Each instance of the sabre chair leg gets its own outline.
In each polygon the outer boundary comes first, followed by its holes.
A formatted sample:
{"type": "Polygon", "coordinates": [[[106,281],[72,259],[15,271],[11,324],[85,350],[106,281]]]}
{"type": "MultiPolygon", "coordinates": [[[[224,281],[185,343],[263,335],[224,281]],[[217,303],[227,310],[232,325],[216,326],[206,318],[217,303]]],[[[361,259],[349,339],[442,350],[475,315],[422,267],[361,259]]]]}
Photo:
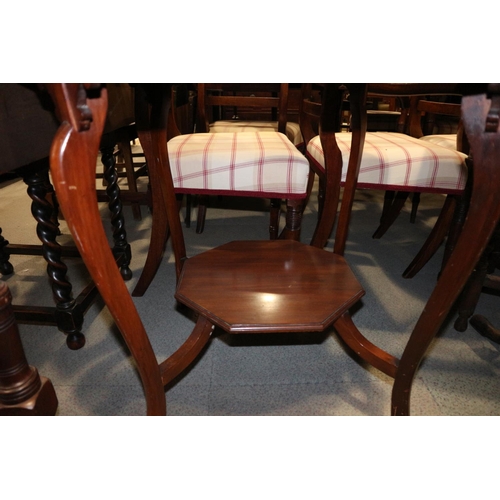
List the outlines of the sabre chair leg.
{"type": "Polygon", "coordinates": [[[281,199],[271,199],[270,206],[270,222],[269,231],[271,240],[274,240],[278,238],[279,230],[279,225],[281,210],[281,199]]]}

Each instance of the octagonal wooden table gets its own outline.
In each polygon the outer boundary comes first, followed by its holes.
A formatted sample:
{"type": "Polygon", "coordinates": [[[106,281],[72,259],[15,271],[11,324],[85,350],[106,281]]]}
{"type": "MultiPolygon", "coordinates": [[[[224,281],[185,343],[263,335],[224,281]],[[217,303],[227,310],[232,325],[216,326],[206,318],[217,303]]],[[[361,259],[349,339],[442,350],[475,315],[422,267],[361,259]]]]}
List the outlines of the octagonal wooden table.
{"type": "Polygon", "coordinates": [[[347,309],[358,301],[365,292],[342,256],[291,240],[269,241],[239,241],[231,242],[190,258],[184,264],[177,288],[176,299],[206,317],[212,322],[230,333],[287,332],[322,331],[330,325],[347,309]]]}

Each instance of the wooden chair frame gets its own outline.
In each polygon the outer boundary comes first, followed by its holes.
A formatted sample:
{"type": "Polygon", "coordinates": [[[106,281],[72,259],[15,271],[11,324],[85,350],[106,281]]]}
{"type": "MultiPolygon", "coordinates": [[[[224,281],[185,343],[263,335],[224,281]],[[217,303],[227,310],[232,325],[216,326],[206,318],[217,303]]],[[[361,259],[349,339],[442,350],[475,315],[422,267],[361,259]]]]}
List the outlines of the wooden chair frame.
{"type": "MultiPolygon", "coordinates": [[[[286,134],[287,116],[289,92],[288,84],[248,84],[244,83],[222,84],[216,84],[198,83],[197,92],[198,97],[197,116],[197,132],[210,132],[211,115],[209,111],[215,108],[233,107],[235,109],[242,108],[259,109],[270,109],[272,119],[278,122],[278,132],[286,134]],[[268,96],[255,95],[255,93],[272,93],[268,96]]],[[[278,235],[279,221],[281,210],[281,200],[272,198],[270,206],[270,239],[276,239],[278,235]]],[[[209,197],[204,195],[198,197],[198,211],[196,233],[201,234],[204,228],[209,197]]]]}
{"type": "MultiPolygon", "coordinates": [[[[48,88],[59,110],[62,123],[53,144],[51,155],[51,166],[55,188],[68,223],[83,257],[136,362],[145,389],[148,415],[166,414],[164,385],[189,365],[210,338],[213,324],[201,315],[192,333],[180,349],[164,362],[158,364],[145,330],[130,295],[119,274],[104,234],[95,199],[95,162],[106,109],[106,90],[101,88],[99,96],[91,96],[97,89],[81,84],[50,84],[48,88]]],[[[400,359],[396,358],[372,345],[357,329],[346,310],[334,323],[336,331],[363,359],[395,379],[392,394],[391,414],[396,415],[409,415],[409,402],[412,382],[418,367],[431,341],[437,333],[485,247],[500,217],[500,206],[496,198],[500,183],[500,172],[495,163],[500,154],[500,85],[483,86],[464,88],[462,105],[464,125],[470,142],[475,164],[474,184],[468,216],[454,252],[451,256],[414,329],[400,359]]],[[[165,125],[162,126],[165,108],[152,106],[148,130],[144,130],[144,139],[156,154],[156,167],[163,168],[168,167],[168,157],[165,138],[165,125]]],[[[355,123],[358,158],[350,160],[346,191],[355,186],[366,125],[362,111],[355,123]]],[[[322,115],[321,134],[326,157],[331,158],[338,156],[334,131],[330,128],[328,118],[322,115]]],[[[180,224],[176,200],[171,197],[166,200],[169,224],[180,224]]],[[[341,222],[349,218],[352,199],[344,199],[339,218],[339,224],[346,232],[348,225],[341,222]]],[[[172,193],[171,176],[163,175],[160,180],[163,194],[172,193]]],[[[331,229],[320,222],[315,239],[316,244],[331,229]]],[[[342,254],[345,239],[335,244],[335,252],[342,254]]],[[[357,89],[361,105],[367,89],[362,86],[357,89]]],[[[324,205],[331,204],[336,211],[335,199],[326,199],[324,205]]],[[[182,245],[177,242],[174,246],[178,255],[182,253],[182,245]]],[[[176,261],[177,272],[181,271],[184,261],[176,261]]],[[[330,109],[328,92],[324,104],[330,109]]],[[[418,91],[425,93],[426,86],[422,84],[418,91]]],[[[338,161],[334,170],[338,176],[338,161]]],[[[400,90],[408,91],[407,85],[400,90]]],[[[168,108],[168,99],[163,104],[168,108]]]]}

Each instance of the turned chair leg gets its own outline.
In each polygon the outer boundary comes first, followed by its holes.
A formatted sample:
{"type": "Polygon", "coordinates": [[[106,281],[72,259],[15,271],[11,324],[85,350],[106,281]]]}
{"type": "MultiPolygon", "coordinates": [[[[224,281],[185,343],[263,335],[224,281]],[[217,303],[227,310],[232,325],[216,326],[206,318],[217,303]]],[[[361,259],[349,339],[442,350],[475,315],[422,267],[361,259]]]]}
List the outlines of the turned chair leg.
{"type": "Polygon", "coordinates": [[[108,205],[111,215],[111,222],[113,230],[113,234],[114,246],[112,250],[119,265],[121,274],[124,280],[128,280],[132,278],[132,272],[129,266],[131,259],[131,250],[129,245],[127,239],[118,183],[118,177],[115,166],[114,145],[101,148],[101,160],[104,167],[104,178],[106,181],[106,192],[109,200],[108,205]]]}
{"type": "Polygon", "coordinates": [[[13,267],[9,260],[10,258],[10,253],[6,247],[9,245],[9,241],[5,239],[2,235],[2,230],[0,227],[0,274],[5,275],[11,275],[14,271],[13,267]]]}
{"type": "Polygon", "coordinates": [[[85,345],[85,337],[81,331],[84,319],[84,313],[80,304],[72,296],[72,286],[67,277],[68,268],[61,259],[62,249],[56,240],[59,230],[58,226],[54,221],[54,206],[46,199],[49,192],[47,184],[47,178],[44,173],[36,172],[25,175],[23,179],[28,186],[27,191],[32,201],[31,210],[33,216],[37,222],[37,235],[42,243],[42,252],[47,264],[47,271],[56,306],[55,317],[58,329],[67,335],[66,342],[69,348],[73,350],[79,349],[85,345]]]}
{"type": "MultiPolygon", "coordinates": [[[[126,140],[118,141],[118,146],[123,156],[123,161],[125,165],[125,169],[127,180],[128,188],[130,192],[136,193],[138,192],[137,181],[135,175],[132,152],[130,141],[126,140]]],[[[140,204],[137,202],[132,202],[131,205],[132,212],[135,220],[141,220],[142,218],[140,204]]]]}
{"type": "Polygon", "coordinates": [[[287,207],[286,216],[286,222],[285,227],[282,231],[280,235],[280,239],[292,239],[300,242],[300,237],[302,220],[304,205],[303,207],[304,200],[300,199],[286,200],[287,207]]]}
{"type": "Polygon", "coordinates": [[[28,365],[22,345],[12,307],[12,298],[9,290],[5,282],[0,282],[0,415],[17,416],[29,415],[38,416],[54,416],[58,406],[58,400],[51,381],[47,378],[40,376],[36,368],[28,365]]]}

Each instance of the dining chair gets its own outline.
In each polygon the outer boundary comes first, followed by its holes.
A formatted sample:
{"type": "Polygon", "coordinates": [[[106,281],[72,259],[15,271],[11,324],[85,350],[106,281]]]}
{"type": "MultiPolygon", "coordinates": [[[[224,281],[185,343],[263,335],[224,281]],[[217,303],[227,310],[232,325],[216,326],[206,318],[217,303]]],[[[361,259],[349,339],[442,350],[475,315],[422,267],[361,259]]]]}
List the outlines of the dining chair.
{"type": "Polygon", "coordinates": [[[103,188],[97,190],[98,199],[103,202],[111,201],[112,205],[116,205],[116,187],[122,177],[126,177],[126,183],[120,183],[120,202],[130,204],[134,220],[142,220],[141,205],[150,205],[148,193],[139,190],[137,182],[139,177],[147,177],[147,168],[139,153],[133,153],[131,143],[138,138],[135,128],[134,103],[134,87],[126,83],[107,83],[109,99],[108,113],[100,149],[103,171],[96,174],[96,178],[103,179],[103,188]]]}
{"type": "MultiPolygon", "coordinates": [[[[413,96],[410,100],[410,105],[408,109],[407,126],[408,134],[423,141],[432,143],[467,155],[466,161],[468,176],[472,168],[469,156],[469,146],[460,117],[461,109],[458,96],[413,96]],[[448,98],[456,102],[447,102],[448,98]]],[[[468,205],[469,190],[466,182],[465,189],[460,193],[445,194],[445,200],[438,217],[428,237],[415,257],[402,274],[404,278],[412,278],[431,259],[446,238],[446,243],[442,261],[443,267],[452,252],[463,223],[468,205]]],[[[414,193],[417,197],[412,207],[412,217],[415,218],[420,193],[414,193]]]]}
{"type": "Polygon", "coordinates": [[[467,154],[468,150],[467,142],[463,132],[463,125],[460,119],[461,114],[460,109],[460,99],[455,96],[444,96],[439,100],[430,96],[415,96],[410,99],[409,116],[409,134],[422,140],[432,142],[454,150],[458,150],[467,154]]]}
{"type": "MultiPolygon", "coordinates": [[[[200,83],[197,86],[197,132],[208,133],[265,132],[279,132],[286,135],[291,142],[300,150],[303,142],[299,124],[288,120],[289,85],[285,83],[278,84],[268,83],[264,84],[248,83],[220,83],[216,84],[200,83]]],[[[277,237],[280,213],[281,199],[272,197],[270,209],[270,237],[273,239],[277,237]]],[[[206,212],[209,201],[209,194],[200,194],[198,198],[198,210],[196,231],[199,235],[203,232],[206,218],[206,212]]]]}
{"type": "Polygon", "coordinates": [[[420,362],[463,287],[500,217],[500,206],[495,198],[500,185],[500,172],[496,167],[496,159],[500,153],[499,109],[500,105],[500,85],[466,87],[460,90],[466,95],[462,101],[464,125],[476,163],[470,210],[456,247],[420,316],[399,359],[372,344],[354,325],[348,310],[365,294],[363,288],[350,269],[344,253],[366,127],[366,117],[363,107],[366,85],[350,85],[353,101],[353,118],[352,147],[338,221],[333,252],[324,249],[324,237],[331,232],[337,210],[342,172],[342,154],[337,143],[332,117],[338,104],[338,86],[331,84],[325,86],[320,124],[320,136],[325,154],[326,190],[324,209],[311,245],[290,240],[230,242],[187,259],[166,138],[166,115],[168,111],[169,89],[145,89],[148,121],[139,127],[140,138],[152,170],[157,172],[164,204],[153,208],[164,212],[170,226],[177,276],[176,299],[197,313],[196,325],[183,345],[165,361],[158,362],[133,301],[115,266],[108,265],[112,257],[92,194],[95,187],[95,162],[106,109],[106,90],[102,88],[97,96],[95,88],[81,84],[65,85],[50,84],[48,88],[60,111],[62,123],[52,147],[51,168],[61,205],[66,212],[68,224],[90,271],[135,360],[144,387],[149,415],[166,414],[165,385],[180,375],[191,364],[210,341],[216,326],[231,333],[254,333],[259,334],[296,331],[322,331],[330,325],[359,357],[394,378],[391,407],[391,415],[408,415],[412,382],[420,362]],[[86,106],[76,106],[77,89],[87,89],[86,106]]]}
{"type": "MultiPolygon", "coordinates": [[[[374,234],[375,239],[381,237],[397,217],[410,192],[419,193],[440,193],[452,196],[462,195],[467,179],[466,154],[429,142],[425,142],[408,134],[396,132],[367,132],[357,185],[358,189],[373,189],[382,190],[386,192],[381,224],[374,234]],[[389,198],[386,193],[392,194],[389,198]]],[[[313,125],[319,114],[319,103],[315,103],[316,109],[311,105],[301,117],[301,129],[307,148],[306,155],[310,162],[312,171],[319,176],[318,200],[320,213],[323,208],[325,175],[323,151],[321,141],[316,129],[313,125]]],[[[337,139],[346,165],[350,154],[351,132],[338,133],[337,139]]],[[[369,84],[369,91],[375,95],[391,96],[396,93],[395,89],[401,88],[394,84],[381,85],[369,84]]],[[[446,205],[443,214],[452,215],[454,207],[450,200],[446,205]]],[[[303,90],[305,96],[310,93],[311,84],[305,84],[303,90]]],[[[345,183],[347,170],[344,166],[341,182],[345,183]]],[[[413,262],[413,271],[418,270],[416,262],[413,262]]],[[[443,92],[448,91],[449,87],[443,87],[443,92]]],[[[423,264],[419,259],[418,264],[421,268],[423,264]]]]}
{"type": "MultiPolygon", "coordinates": [[[[195,89],[195,85],[183,83],[181,84],[173,84],[172,89],[171,106],[169,112],[167,127],[167,140],[182,134],[187,134],[194,133],[196,125],[197,93],[195,89]]],[[[185,217],[184,221],[187,228],[191,228],[191,215],[193,196],[189,194],[185,198],[185,217]]]]}
{"type": "MultiPolygon", "coordinates": [[[[269,229],[271,239],[283,238],[299,240],[303,210],[309,194],[309,177],[310,169],[308,161],[284,133],[272,130],[257,130],[236,132],[199,132],[171,137],[167,135],[168,142],[169,162],[172,172],[175,192],[179,200],[185,195],[215,195],[271,199],[271,211],[269,229]],[[280,233],[281,199],[286,201],[285,224],[280,233]]],[[[133,296],[143,296],[159,267],[168,237],[168,224],[161,211],[153,209],[152,214],[152,229],[147,258],[140,277],[133,291],[133,296]]],[[[228,96],[228,101],[209,101],[212,105],[221,102],[235,104],[242,102],[262,106],[278,105],[279,97],[242,97],[228,96]]],[[[153,206],[161,204],[160,182],[149,168],[153,206]]],[[[203,84],[198,86],[198,108],[205,108],[203,84]]],[[[136,121],[148,119],[138,103],[136,109],[136,121]]],[[[136,87],[136,99],[141,100],[141,89],[136,87]]],[[[284,115],[286,108],[282,103],[280,113],[284,115]]],[[[286,93],[286,84],[281,84],[282,91],[286,93]]]]}

